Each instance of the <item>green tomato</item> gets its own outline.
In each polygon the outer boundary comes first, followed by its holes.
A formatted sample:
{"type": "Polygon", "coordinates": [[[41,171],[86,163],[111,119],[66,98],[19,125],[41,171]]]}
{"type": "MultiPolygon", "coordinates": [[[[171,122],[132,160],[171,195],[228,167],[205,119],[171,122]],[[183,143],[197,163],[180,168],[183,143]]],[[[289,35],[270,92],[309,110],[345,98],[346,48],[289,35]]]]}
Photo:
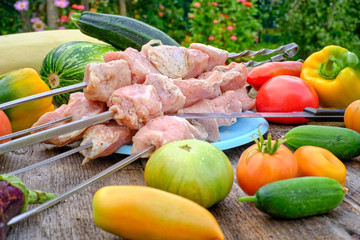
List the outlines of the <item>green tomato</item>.
{"type": "Polygon", "coordinates": [[[167,143],[157,150],[149,159],[145,168],[145,179],[146,185],[152,187],[167,191],[184,197],[194,201],[206,208],[208,208],[224,199],[229,193],[232,187],[233,181],[233,169],[231,163],[225,154],[219,149],[213,145],[207,142],[195,139],[184,140],[167,143]]]}

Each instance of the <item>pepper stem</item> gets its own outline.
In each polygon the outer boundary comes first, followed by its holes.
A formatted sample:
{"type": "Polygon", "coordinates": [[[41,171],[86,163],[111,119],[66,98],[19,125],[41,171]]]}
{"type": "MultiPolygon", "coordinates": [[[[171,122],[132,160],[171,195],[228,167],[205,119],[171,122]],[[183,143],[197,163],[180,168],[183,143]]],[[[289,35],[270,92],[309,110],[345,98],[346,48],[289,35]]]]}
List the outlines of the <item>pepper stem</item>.
{"type": "Polygon", "coordinates": [[[342,69],[342,67],[340,64],[332,54],[328,59],[327,61],[322,63],[320,68],[319,75],[326,79],[335,79],[338,74],[342,69]]]}
{"type": "Polygon", "coordinates": [[[57,196],[56,195],[55,193],[50,193],[44,192],[37,190],[29,190],[28,200],[28,204],[44,203],[45,202],[57,196]]]}

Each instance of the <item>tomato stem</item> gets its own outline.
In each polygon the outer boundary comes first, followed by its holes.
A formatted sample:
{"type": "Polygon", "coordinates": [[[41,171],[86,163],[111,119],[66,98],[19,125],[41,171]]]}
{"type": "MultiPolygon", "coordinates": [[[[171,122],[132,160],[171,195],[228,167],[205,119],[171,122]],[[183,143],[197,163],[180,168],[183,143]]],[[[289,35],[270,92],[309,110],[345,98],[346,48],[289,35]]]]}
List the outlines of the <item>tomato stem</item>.
{"type": "Polygon", "coordinates": [[[258,129],[258,139],[252,136],[257,145],[257,149],[253,149],[260,152],[269,154],[270,155],[275,154],[280,146],[282,144],[287,140],[283,138],[273,140],[273,136],[270,134],[269,133],[266,142],[261,134],[260,129],[258,129]]]}

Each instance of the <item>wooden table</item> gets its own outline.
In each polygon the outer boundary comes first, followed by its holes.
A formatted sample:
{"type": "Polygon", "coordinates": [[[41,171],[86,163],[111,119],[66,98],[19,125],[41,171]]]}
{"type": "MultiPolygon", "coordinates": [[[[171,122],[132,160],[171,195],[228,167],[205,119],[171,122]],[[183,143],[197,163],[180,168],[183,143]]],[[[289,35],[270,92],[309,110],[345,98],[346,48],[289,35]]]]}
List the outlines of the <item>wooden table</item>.
{"type": "MultiPolygon", "coordinates": [[[[360,156],[350,161],[345,162],[348,174],[346,186],[349,191],[343,202],[336,208],[327,214],[296,220],[277,220],[272,218],[256,209],[252,203],[247,202],[237,203],[236,199],[246,194],[237,185],[235,176],[232,190],[225,200],[209,209],[215,216],[225,235],[226,239],[342,239],[360,239],[360,156]]],[[[31,239],[118,239],[118,237],[102,230],[95,225],[92,219],[92,197],[99,188],[110,185],[144,185],[144,169],[147,159],[140,159],[112,175],[75,194],[64,201],[27,219],[12,226],[8,233],[8,240],[31,239]]],[[[18,175],[28,187],[44,191],[60,193],[70,189],[126,157],[125,155],[116,154],[103,158],[94,160],[83,166],[81,164],[82,154],[75,154],[58,161],[18,175]]],[[[44,144],[38,144],[5,154],[0,160],[1,173],[9,172],[51,157],[77,146],[78,142],[68,146],[59,148],[44,144]]],[[[232,163],[234,171],[241,153],[253,143],[251,143],[225,151],[232,163]]],[[[295,125],[270,124],[269,132],[278,137],[282,136],[295,125]]]]}

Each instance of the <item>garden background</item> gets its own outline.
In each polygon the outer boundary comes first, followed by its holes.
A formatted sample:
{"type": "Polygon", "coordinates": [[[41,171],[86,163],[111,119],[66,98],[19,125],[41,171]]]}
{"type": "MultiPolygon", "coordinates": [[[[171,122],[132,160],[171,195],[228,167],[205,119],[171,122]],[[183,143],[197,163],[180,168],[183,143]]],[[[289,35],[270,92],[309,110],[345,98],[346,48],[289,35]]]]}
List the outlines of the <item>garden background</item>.
{"type": "Polygon", "coordinates": [[[0,0],[0,35],[33,31],[41,31],[51,29],[71,29],[77,27],[69,20],[69,15],[73,12],[91,11],[103,13],[124,15],[138,19],[162,30],[184,46],[188,46],[191,42],[199,42],[212,45],[233,52],[240,52],[247,49],[257,50],[261,48],[273,48],[293,42],[299,44],[300,50],[296,58],[304,59],[313,52],[321,50],[325,46],[333,44],[341,46],[356,53],[360,53],[360,0],[222,0],[215,1],[197,0],[176,0],[172,1],[162,0],[155,1],[147,0],[11,0],[0,0]]]}

